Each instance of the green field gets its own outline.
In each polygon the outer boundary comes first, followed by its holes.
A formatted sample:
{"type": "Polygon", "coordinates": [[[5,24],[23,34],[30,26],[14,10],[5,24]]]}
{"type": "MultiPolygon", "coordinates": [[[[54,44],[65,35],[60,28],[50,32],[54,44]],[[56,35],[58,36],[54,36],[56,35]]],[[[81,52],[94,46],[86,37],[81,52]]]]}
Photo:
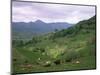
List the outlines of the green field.
{"type": "Polygon", "coordinates": [[[79,70],[92,69],[96,69],[96,20],[96,15],[88,20],[82,21],[71,27],[67,29],[59,30],[61,31],[56,30],[55,32],[50,33],[39,36],[35,36],[30,40],[26,41],[22,40],[15,40],[15,38],[12,42],[12,47],[13,57],[12,61],[13,69],[13,73],[18,73],[41,72],[56,71],[60,71],[79,70]]]}

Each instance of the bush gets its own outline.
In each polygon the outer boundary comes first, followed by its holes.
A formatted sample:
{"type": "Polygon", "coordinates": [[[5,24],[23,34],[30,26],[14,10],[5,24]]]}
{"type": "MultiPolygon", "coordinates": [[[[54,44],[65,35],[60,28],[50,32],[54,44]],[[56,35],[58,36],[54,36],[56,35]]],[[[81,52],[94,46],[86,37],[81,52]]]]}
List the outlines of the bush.
{"type": "Polygon", "coordinates": [[[45,48],[35,47],[34,46],[33,52],[43,52],[41,53],[45,52],[45,48]]]}
{"type": "Polygon", "coordinates": [[[13,61],[17,61],[16,57],[15,59],[14,57],[13,61]]]}
{"type": "Polygon", "coordinates": [[[61,64],[61,60],[59,59],[57,60],[56,61],[55,59],[54,64],[58,65],[61,64]]]}
{"type": "Polygon", "coordinates": [[[28,59],[27,61],[26,59],[24,63],[28,63],[28,59]]]}
{"type": "Polygon", "coordinates": [[[71,62],[73,60],[69,59],[64,60],[67,62],[71,62]]]}
{"type": "Polygon", "coordinates": [[[24,45],[24,41],[22,40],[12,40],[12,44],[13,46],[17,46],[20,47],[24,45]]]}
{"type": "Polygon", "coordinates": [[[63,58],[64,58],[66,62],[71,62],[71,61],[76,59],[80,56],[78,52],[74,50],[70,50],[72,51],[68,51],[64,54],[63,58]]]}

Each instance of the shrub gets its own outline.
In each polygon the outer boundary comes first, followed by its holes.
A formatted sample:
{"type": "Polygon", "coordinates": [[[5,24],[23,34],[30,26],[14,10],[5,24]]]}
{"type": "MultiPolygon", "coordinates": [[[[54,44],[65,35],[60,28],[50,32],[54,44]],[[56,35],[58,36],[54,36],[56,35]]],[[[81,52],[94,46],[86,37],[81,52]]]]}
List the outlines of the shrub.
{"type": "Polygon", "coordinates": [[[27,61],[26,59],[24,63],[28,63],[28,59],[27,61]]]}
{"type": "Polygon", "coordinates": [[[80,56],[78,52],[74,50],[70,50],[72,51],[68,51],[64,54],[63,58],[64,58],[66,62],[70,62],[75,59],[76,59],[80,56]]]}
{"type": "Polygon", "coordinates": [[[56,61],[55,59],[54,64],[58,65],[61,64],[61,60],[59,59],[57,60],[56,61]]]}
{"type": "Polygon", "coordinates": [[[15,59],[14,57],[13,61],[17,61],[16,57],[15,59]]]}
{"type": "Polygon", "coordinates": [[[45,48],[35,47],[34,46],[33,52],[43,52],[41,53],[45,52],[45,48]]]}
{"type": "Polygon", "coordinates": [[[69,59],[64,60],[67,62],[71,62],[73,60],[69,59]]]}

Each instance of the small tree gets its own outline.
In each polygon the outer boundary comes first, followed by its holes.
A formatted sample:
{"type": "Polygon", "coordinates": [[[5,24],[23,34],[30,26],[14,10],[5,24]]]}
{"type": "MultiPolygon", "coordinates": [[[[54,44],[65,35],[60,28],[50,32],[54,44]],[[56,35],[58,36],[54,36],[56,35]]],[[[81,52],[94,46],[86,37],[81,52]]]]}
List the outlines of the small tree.
{"type": "Polygon", "coordinates": [[[53,30],[56,32],[59,30],[57,29],[53,30]]]}
{"type": "Polygon", "coordinates": [[[23,40],[19,40],[17,46],[23,46],[24,44],[23,40]]]}

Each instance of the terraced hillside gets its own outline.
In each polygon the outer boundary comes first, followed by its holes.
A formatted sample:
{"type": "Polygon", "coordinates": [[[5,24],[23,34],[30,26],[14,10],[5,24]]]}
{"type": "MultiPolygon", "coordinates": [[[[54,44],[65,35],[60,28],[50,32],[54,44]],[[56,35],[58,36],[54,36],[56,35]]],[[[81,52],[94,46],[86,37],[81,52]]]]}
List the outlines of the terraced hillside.
{"type": "Polygon", "coordinates": [[[96,67],[96,16],[93,17],[88,20],[85,20],[80,22],[73,26],[67,29],[57,30],[54,32],[53,32],[46,34],[38,36],[34,36],[31,40],[27,41],[27,42],[23,40],[14,40],[12,41],[13,49],[13,60],[12,58],[13,64],[13,73],[21,73],[38,72],[56,71],[62,71],[67,70],[65,71],[72,70],[78,70],[91,69],[95,69],[96,67]]]}

